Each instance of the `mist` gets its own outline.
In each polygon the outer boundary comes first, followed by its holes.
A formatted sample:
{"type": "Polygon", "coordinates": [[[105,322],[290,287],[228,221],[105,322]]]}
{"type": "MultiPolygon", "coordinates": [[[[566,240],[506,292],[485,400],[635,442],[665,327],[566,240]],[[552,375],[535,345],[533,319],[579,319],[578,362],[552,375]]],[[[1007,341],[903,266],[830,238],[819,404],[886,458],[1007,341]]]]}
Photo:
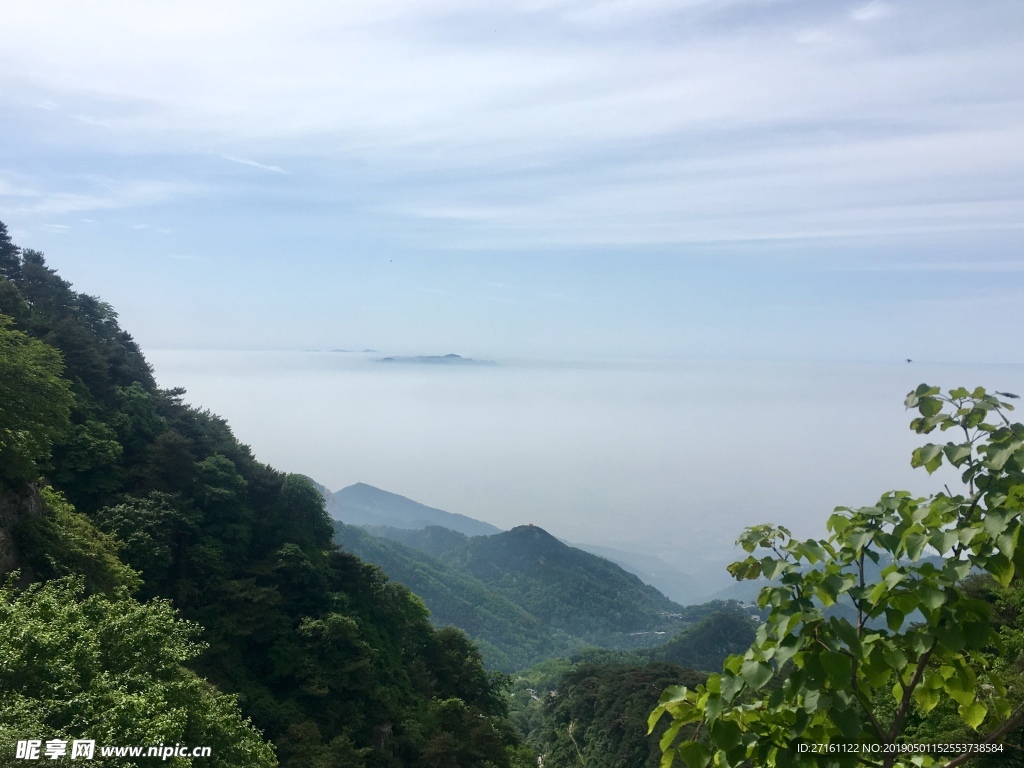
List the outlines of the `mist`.
{"type": "Polygon", "coordinates": [[[257,458],[281,470],[306,474],[333,490],[361,481],[447,511],[462,513],[506,528],[532,522],[569,541],[645,552],[692,572],[722,565],[736,554],[733,542],[745,526],[765,522],[784,524],[800,536],[823,535],[825,521],[836,505],[868,506],[885,490],[906,489],[924,495],[957,478],[910,469],[911,449],[928,440],[912,433],[902,399],[922,381],[948,389],[960,385],[1010,391],[1024,391],[1024,366],[963,364],[681,361],[551,361],[501,360],[497,366],[388,365],[378,353],[159,351],[148,354],[161,387],[185,386],[187,401],[226,417],[240,440],[252,447],[257,458]]]}

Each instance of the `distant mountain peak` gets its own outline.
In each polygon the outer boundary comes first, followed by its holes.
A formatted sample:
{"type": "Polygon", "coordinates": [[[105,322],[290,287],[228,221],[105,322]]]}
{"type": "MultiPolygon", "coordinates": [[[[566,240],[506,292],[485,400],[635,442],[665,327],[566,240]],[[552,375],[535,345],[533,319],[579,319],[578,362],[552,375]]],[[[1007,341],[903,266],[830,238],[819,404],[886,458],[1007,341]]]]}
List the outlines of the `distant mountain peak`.
{"type": "Polygon", "coordinates": [[[498,533],[502,530],[493,525],[461,514],[448,512],[425,505],[402,496],[362,482],[358,482],[333,493],[320,489],[326,500],[329,514],[335,519],[351,525],[366,526],[380,526],[404,529],[419,529],[434,526],[440,526],[468,536],[484,536],[498,533]]]}
{"type": "Polygon", "coordinates": [[[438,365],[475,365],[496,366],[496,362],[492,360],[482,360],[471,358],[465,358],[455,353],[450,353],[443,355],[399,356],[391,356],[382,358],[377,362],[386,363],[392,363],[438,365]]]}
{"type": "Polygon", "coordinates": [[[540,539],[550,539],[561,544],[563,543],[544,529],[531,523],[522,525],[516,526],[509,530],[506,534],[527,535],[540,539]]]}

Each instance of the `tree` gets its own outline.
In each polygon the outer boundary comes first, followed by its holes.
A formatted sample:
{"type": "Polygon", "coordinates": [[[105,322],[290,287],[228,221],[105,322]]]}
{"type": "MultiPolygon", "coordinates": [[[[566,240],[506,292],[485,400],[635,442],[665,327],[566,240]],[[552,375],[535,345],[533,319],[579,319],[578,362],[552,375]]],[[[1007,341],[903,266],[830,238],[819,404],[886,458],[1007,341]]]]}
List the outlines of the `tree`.
{"type": "Polygon", "coordinates": [[[0,314],[0,480],[11,482],[35,481],[49,456],[54,442],[67,431],[73,398],[69,385],[61,376],[63,366],[60,355],[54,348],[11,328],[11,319],[0,314]]]}
{"type": "Polygon", "coordinates": [[[6,225],[0,221],[0,276],[12,281],[16,280],[20,273],[21,262],[20,255],[20,249],[14,245],[10,238],[6,225]]]}
{"type": "Polygon", "coordinates": [[[157,758],[133,760],[100,756],[98,746],[177,744],[212,747],[212,756],[201,759],[179,758],[159,764],[213,768],[271,768],[277,764],[272,748],[240,713],[235,698],[224,695],[183,666],[203,649],[194,639],[200,628],[177,618],[169,601],[138,602],[124,595],[85,595],[81,578],[67,577],[17,590],[11,578],[0,590],[0,753],[5,761],[13,759],[18,739],[94,740],[97,745],[95,760],[86,764],[100,766],[133,766],[158,764],[157,758]]]}
{"type": "Polygon", "coordinates": [[[973,570],[987,573],[1005,587],[1024,569],[1024,545],[1019,546],[1024,508],[1024,425],[1009,422],[1005,414],[1014,395],[959,388],[945,393],[923,384],[907,396],[906,405],[919,411],[910,428],[919,434],[951,432],[954,439],[942,444],[929,443],[912,452],[912,465],[934,473],[944,462],[960,471],[963,488],[917,499],[905,492],[888,492],[873,506],[856,509],[838,507],[828,520],[828,539],[798,541],[784,528],[765,524],[748,529],[737,541],[751,555],[729,567],[736,579],[768,578],[772,582],[760,592],[759,606],[770,611],[748,652],[728,658],[723,671],[692,691],[680,685],[667,689],[648,722],[652,729],[664,715],[672,721],[661,742],[666,767],[679,757],[689,768],[708,766],[958,766],[977,756],[963,750],[939,755],[904,750],[908,716],[925,716],[941,704],[975,735],[972,740],[982,753],[999,755],[1002,737],[1024,722],[1024,709],[990,662],[995,635],[987,603],[959,586],[973,570]]]}

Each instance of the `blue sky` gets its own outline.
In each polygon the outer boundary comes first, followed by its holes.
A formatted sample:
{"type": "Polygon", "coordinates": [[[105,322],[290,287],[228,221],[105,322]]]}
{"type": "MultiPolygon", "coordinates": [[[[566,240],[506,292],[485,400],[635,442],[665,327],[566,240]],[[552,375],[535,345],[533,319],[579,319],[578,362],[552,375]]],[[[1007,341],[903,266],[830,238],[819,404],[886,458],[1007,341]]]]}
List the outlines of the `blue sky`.
{"type": "Polygon", "coordinates": [[[797,0],[510,0],[499,5],[446,0],[347,2],[92,2],[37,0],[5,6],[0,44],[0,213],[17,244],[40,249],[77,288],[110,300],[144,348],[269,349],[368,347],[393,352],[532,357],[659,356],[723,358],[1022,362],[1020,345],[1006,343],[1024,321],[1024,77],[1024,7],[1018,2],[805,2],[797,0]]]}

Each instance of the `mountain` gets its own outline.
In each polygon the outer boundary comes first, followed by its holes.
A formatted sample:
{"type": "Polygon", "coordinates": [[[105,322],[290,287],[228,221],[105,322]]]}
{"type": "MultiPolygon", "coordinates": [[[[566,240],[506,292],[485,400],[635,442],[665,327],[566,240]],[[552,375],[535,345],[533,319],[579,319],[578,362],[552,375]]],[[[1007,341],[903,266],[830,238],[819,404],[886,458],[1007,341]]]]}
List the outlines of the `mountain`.
{"type": "MultiPolygon", "coordinates": [[[[369,530],[335,521],[335,540],[342,548],[380,567],[392,580],[403,584],[424,601],[431,613],[430,620],[437,626],[455,626],[466,632],[480,648],[487,667],[509,673],[531,666],[546,658],[571,654],[584,645],[581,641],[551,627],[519,606],[514,601],[492,589],[469,573],[399,541],[373,535],[369,530]]],[[[463,540],[465,536],[446,529],[435,527],[427,530],[463,540]]],[[[409,533],[400,529],[388,529],[398,534],[409,533]]]]}
{"type": "Polygon", "coordinates": [[[488,536],[469,537],[436,526],[419,529],[369,528],[373,533],[414,548],[475,579],[539,619],[552,629],[561,631],[585,643],[620,648],[647,646],[665,634],[670,636],[695,620],[693,608],[684,608],[611,561],[567,545],[538,526],[526,525],[488,536]]]}
{"type": "Polygon", "coordinates": [[[317,490],[323,496],[326,511],[332,520],[336,520],[340,511],[340,505],[333,493],[324,486],[307,476],[303,475],[317,490]]]}
{"type": "Polygon", "coordinates": [[[501,530],[490,524],[461,514],[448,512],[421,504],[402,496],[379,489],[364,483],[357,483],[332,493],[319,485],[325,498],[329,514],[335,519],[350,525],[373,526],[384,526],[402,529],[416,529],[431,526],[441,526],[468,536],[479,536],[497,533],[501,530]]]}
{"type": "Polygon", "coordinates": [[[673,625],[672,616],[682,616],[682,607],[612,562],[568,546],[538,526],[526,525],[491,536],[467,539],[465,549],[451,557],[464,568],[500,593],[511,596],[527,610],[553,626],[593,642],[608,641],[611,635],[660,630],[673,625]]]}
{"type": "Polygon", "coordinates": [[[724,660],[731,655],[744,653],[754,641],[757,621],[754,617],[755,613],[735,603],[714,602],[705,605],[717,607],[695,624],[662,645],[640,652],[652,661],[667,662],[691,669],[712,672],[720,671],[724,660]]]}
{"type": "Polygon", "coordinates": [[[719,573],[709,570],[690,572],[683,570],[672,562],[667,562],[656,554],[624,550],[619,548],[600,545],[565,542],[572,546],[602,557],[616,563],[626,570],[640,577],[642,581],[655,587],[673,600],[684,605],[693,605],[717,597],[716,592],[733,581],[723,563],[719,573]]]}

